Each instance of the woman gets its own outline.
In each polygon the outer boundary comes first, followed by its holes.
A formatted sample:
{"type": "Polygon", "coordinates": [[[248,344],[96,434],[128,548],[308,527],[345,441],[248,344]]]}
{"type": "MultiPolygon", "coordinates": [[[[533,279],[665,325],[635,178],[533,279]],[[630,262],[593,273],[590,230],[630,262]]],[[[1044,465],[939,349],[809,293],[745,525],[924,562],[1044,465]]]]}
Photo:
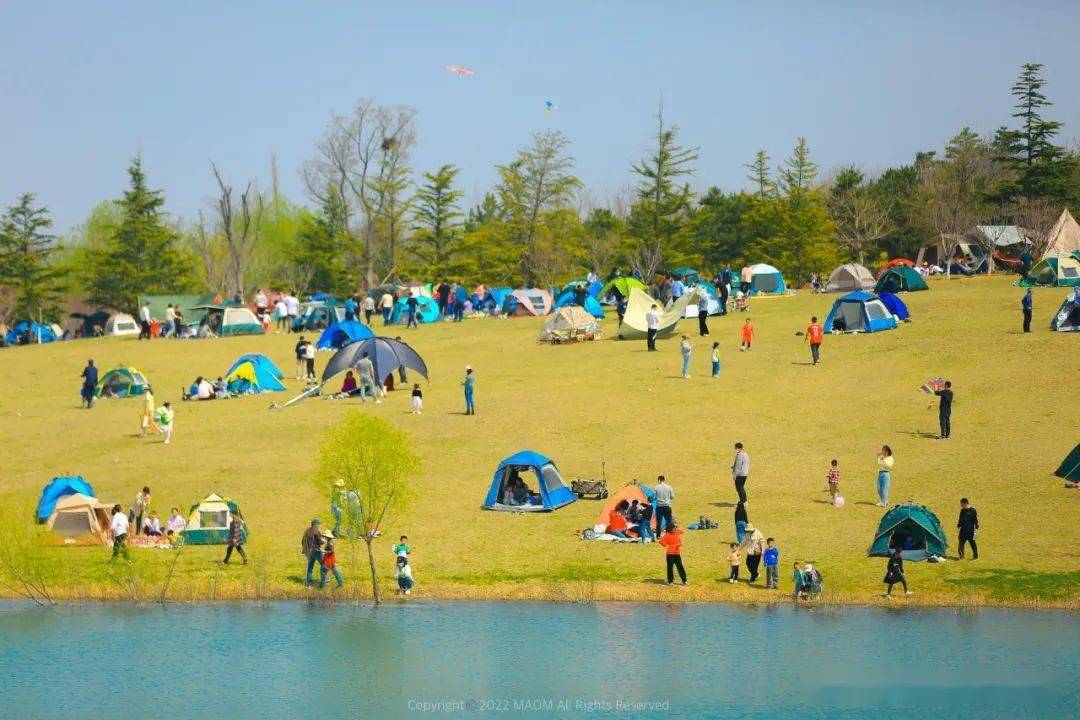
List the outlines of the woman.
{"type": "Polygon", "coordinates": [[[348,370],[344,379],[341,390],[338,397],[344,398],[349,396],[356,392],[357,388],[356,378],[352,370],[348,370]]]}
{"type": "Polygon", "coordinates": [[[736,505],[734,515],[737,542],[741,544],[744,538],[745,530],[748,523],[748,515],[744,503],[740,500],[736,505]]]}
{"type": "Polygon", "coordinates": [[[751,524],[745,525],[745,533],[743,541],[740,543],[743,555],[745,559],[747,569],[750,574],[748,582],[753,584],[758,579],[760,564],[764,550],[765,542],[764,535],[751,524]]]}
{"type": "Polygon", "coordinates": [[[142,534],[153,537],[162,537],[161,523],[156,511],[151,511],[148,516],[144,521],[142,529],[142,534]]]}
{"type": "Polygon", "coordinates": [[[628,525],[624,513],[629,504],[625,501],[621,501],[609,515],[607,529],[607,533],[619,538],[628,539],[627,533],[628,525]]]}
{"type": "Polygon", "coordinates": [[[893,587],[896,583],[900,583],[903,587],[906,595],[914,594],[908,588],[903,568],[903,563],[901,550],[897,547],[893,552],[888,561],[886,573],[883,582],[887,584],[887,591],[885,597],[891,597],[893,587]]]}
{"type": "Polygon", "coordinates": [[[889,445],[884,445],[877,456],[878,473],[877,480],[877,492],[879,496],[878,506],[885,507],[888,503],[888,497],[891,480],[891,472],[894,466],[894,460],[892,451],[889,445]]]}
{"type": "Polygon", "coordinates": [[[167,528],[166,533],[169,537],[177,536],[183,531],[186,526],[186,522],[179,512],[178,508],[174,507],[171,510],[171,514],[166,524],[167,528]]]}
{"type": "Polygon", "coordinates": [[[474,397],[475,381],[475,374],[471,366],[467,365],[465,369],[466,373],[465,378],[462,382],[464,390],[466,408],[465,415],[475,415],[474,397]]]}
{"type": "Polygon", "coordinates": [[[158,433],[162,432],[153,419],[156,407],[154,398],[151,386],[148,385],[145,389],[143,398],[144,402],[139,414],[140,420],[141,437],[146,437],[148,428],[153,427],[158,433]]]}
{"type": "Polygon", "coordinates": [[[232,514],[229,526],[229,533],[227,541],[227,548],[224,560],[224,564],[228,564],[233,551],[235,550],[243,560],[243,564],[247,564],[248,560],[245,552],[242,547],[244,540],[243,519],[238,510],[232,514]]]}

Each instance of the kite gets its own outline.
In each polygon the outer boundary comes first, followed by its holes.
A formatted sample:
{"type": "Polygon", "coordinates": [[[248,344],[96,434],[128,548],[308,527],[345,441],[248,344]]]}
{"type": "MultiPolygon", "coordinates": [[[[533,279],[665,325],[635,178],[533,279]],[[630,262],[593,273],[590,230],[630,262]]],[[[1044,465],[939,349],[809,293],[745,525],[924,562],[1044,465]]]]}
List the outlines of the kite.
{"type": "Polygon", "coordinates": [[[552,115],[554,111],[558,109],[558,106],[554,102],[550,100],[546,100],[545,103],[548,115],[552,115]]]}
{"type": "Polygon", "coordinates": [[[936,377],[931,379],[917,389],[924,394],[932,394],[936,391],[944,388],[944,378],[936,377]]]}
{"type": "Polygon", "coordinates": [[[453,73],[458,77],[472,77],[476,74],[474,70],[458,65],[446,65],[445,68],[449,72],[453,73]]]}

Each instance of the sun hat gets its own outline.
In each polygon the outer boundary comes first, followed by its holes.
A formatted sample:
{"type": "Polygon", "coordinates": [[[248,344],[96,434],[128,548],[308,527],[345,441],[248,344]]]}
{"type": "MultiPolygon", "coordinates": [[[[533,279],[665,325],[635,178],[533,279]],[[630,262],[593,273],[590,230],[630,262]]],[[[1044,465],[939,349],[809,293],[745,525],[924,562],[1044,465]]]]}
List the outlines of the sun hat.
{"type": "Polygon", "coordinates": [[[334,485],[337,487],[344,487],[345,485],[345,481],[340,478],[335,481],[334,485]]]}
{"type": "Polygon", "coordinates": [[[756,529],[752,523],[747,523],[744,527],[744,532],[752,532],[756,530],[756,529]]]}

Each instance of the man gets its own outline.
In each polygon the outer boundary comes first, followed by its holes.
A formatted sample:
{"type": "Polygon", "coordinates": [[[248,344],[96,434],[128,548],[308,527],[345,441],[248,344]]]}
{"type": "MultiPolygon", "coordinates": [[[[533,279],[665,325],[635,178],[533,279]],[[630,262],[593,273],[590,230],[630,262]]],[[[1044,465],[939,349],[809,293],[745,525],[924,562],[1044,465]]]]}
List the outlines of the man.
{"type": "Polygon", "coordinates": [[[699,288],[696,299],[698,304],[698,314],[699,336],[704,337],[709,335],[709,330],[707,324],[709,299],[711,299],[707,291],[699,288]]]}
{"type": "Polygon", "coordinates": [[[686,292],[685,284],[684,286],[681,276],[675,276],[670,289],[670,293],[672,304],[676,303],[686,292]]]}
{"type": "Polygon", "coordinates": [[[742,442],[736,442],[734,446],[736,452],[731,469],[734,484],[739,499],[744,505],[748,503],[745,486],[750,470],[750,460],[748,454],[744,451],[742,442]]]}
{"type": "Polygon", "coordinates": [[[371,318],[375,309],[375,304],[374,299],[369,295],[365,295],[362,302],[362,307],[365,318],[365,323],[370,326],[371,324],[371,318]]]}
{"type": "Polygon", "coordinates": [[[114,542],[112,556],[113,561],[121,554],[123,555],[125,560],[129,559],[127,547],[127,541],[129,529],[129,522],[128,515],[122,512],[120,504],[117,504],[113,506],[110,527],[114,542]]]}
{"type": "Polygon", "coordinates": [[[287,313],[287,332],[299,331],[301,329],[296,326],[299,315],[299,300],[292,291],[285,298],[287,313]]]}
{"type": "Polygon", "coordinates": [[[94,394],[98,380],[98,369],[95,367],[93,359],[89,359],[87,365],[83,370],[81,374],[83,381],[81,390],[82,404],[80,404],[88,409],[92,408],[94,400],[94,394]]]}
{"type": "Polygon", "coordinates": [[[175,324],[176,316],[173,305],[170,302],[167,306],[165,317],[164,328],[160,335],[163,337],[168,337],[174,335],[176,330],[175,324]]]}
{"type": "Polygon", "coordinates": [[[276,301],[274,314],[277,320],[276,331],[279,333],[289,331],[288,324],[288,309],[284,295],[276,301]]]}
{"type": "Polygon", "coordinates": [[[148,302],[144,302],[140,310],[140,333],[138,339],[142,339],[145,337],[148,341],[151,337],[151,329],[152,317],[148,302]]]}
{"type": "Polygon", "coordinates": [[[301,549],[303,554],[307,560],[307,565],[305,579],[305,586],[310,587],[313,583],[312,573],[316,565],[321,565],[321,552],[323,540],[320,529],[320,520],[316,518],[311,521],[311,524],[302,537],[301,549]]]}
{"type": "Polygon", "coordinates": [[[674,520],[671,505],[675,497],[674,489],[666,482],[665,476],[661,475],[657,477],[657,483],[654,489],[655,514],[657,525],[657,534],[661,535],[664,527],[670,527],[674,526],[674,520]]]}
{"type": "Polygon", "coordinates": [[[573,304],[580,307],[584,307],[585,305],[588,294],[586,285],[583,283],[578,283],[574,285],[572,292],[573,300],[573,304]]]}
{"type": "Polygon", "coordinates": [[[394,303],[393,295],[387,289],[383,294],[380,300],[379,307],[383,317],[384,326],[388,326],[390,324],[391,314],[394,303]]]}
{"type": "Polygon", "coordinates": [[[740,276],[740,289],[744,296],[748,295],[752,282],[752,273],[749,266],[744,266],[741,271],[740,276]]]}
{"type": "Polygon", "coordinates": [[[717,287],[719,293],[720,311],[721,315],[727,315],[727,305],[729,297],[730,284],[731,280],[731,272],[730,268],[725,268],[720,274],[720,278],[717,287]]]}
{"type": "Polygon", "coordinates": [[[358,304],[355,298],[355,294],[345,300],[344,305],[345,321],[357,321],[357,316],[358,304]]]}
{"type": "Polygon", "coordinates": [[[415,294],[410,294],[406,301],[407,309],[407,328],[418,328],[419,324],[417,318],[417,314],[419,301],[415,294]]]}
{"type": "Polygon", "coordinates": [[[1022,299],[1023,327],[1023,333],[1031,333],[1031,324],[1033,308],[1033,296],[1032,291],[1029,287],[1022,299]]]}
{"type": "Polygon", "coordinates": [[[650,310],[646,313],[647,335],[647,351],[656,351],[656,339],[659,330],[660,318],[657,304],[652,304],[650,310]]]}
{"type": "Polygon", "coordinates": [[[366,403],[366,396],[369,391],[375,400],[376,405],[381,403],[379,388],[375,378],[374,366],[369,357],[369,353],[364,350],[361,360],[357,363],[356,367],[359,377],[359,383],[361,391],[360,396],[362,403],[366,403]]]}
{"type": "MultiPolygon", "coordinates": [[[[408,381],[407,371],[405,365],[403,364],[398,366],[398,374],[399,382],[403,387],[408,381]]],[[[402,342],[402,338],[399,336],[394,337],[398,342],[402,342]]]]}
{"type": "Polygon", "coordinates": [[[450,298],[451,290],[448,280],[444,279],[437,289],[438,304],[440,312],[440,318],[445,317],[448,313],[448,307],[450,298]]]}
{"type": "Polygon", "coordinates": [[[951,381],[946,381],[942,388],[935,390],[934,394],[940,398],[939,409],[939,415],[940,437],[937,439],[948,439],[951,434],[951,409],[954,395],[952,389],[951,381]]]}
{"type": "Polygon", "coordinates": [[[965,558],[965,544],[970,544],[973,560],[978,560],[978,549],[975,540],[975,533],[980,528],[976,509],[970,505],[969,500],[965,497],[960,500],[961,509],[959,513],[957,528],[958,527],[959,546],[958,555],[960,560],[965,558]]]}
{"type": "Polygon", "coordinates": [[[144,515],[148,515],[151,498],[151,494],[149,486],[144,486],[141,491],[136,494],[134,501],[129,511],[128,518],[131,524],[134,525],[134,531],[136,535],[142,535],[144,515]]]}
{"type": "Polygon", "coordinates": [[[816,366],[819,362],[820,347],[823,339],[823,327],[819,324],[817,316],[812,316],[811,323],[807,328],[806,337],[810,345],[812,355],[813,365],[816,366]]]}
{"type": "Polygon", "coordinates": [[[1033,257],[1028,247],[1025,248],[1019,257],[1021,265],[1021,273],[1022,279],[1027,279],[1033,264],[1033,257]]]}

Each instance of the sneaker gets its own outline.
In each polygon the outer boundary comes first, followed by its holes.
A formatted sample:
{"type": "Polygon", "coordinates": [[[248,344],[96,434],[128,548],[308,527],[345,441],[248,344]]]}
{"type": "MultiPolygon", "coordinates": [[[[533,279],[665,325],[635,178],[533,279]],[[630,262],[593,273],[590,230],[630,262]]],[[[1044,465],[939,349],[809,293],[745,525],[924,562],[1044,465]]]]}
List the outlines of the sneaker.
{"type": "Polygon", "coordinates": [[[905,595],[909,596],[914,594],[913,591],[905,591],[905,595]]]}
{"type": "Polygon", "coordinates": [[[669,586],[671,586],[675,584],[671,581],[668,581],[666,584],[669,586]]]}

